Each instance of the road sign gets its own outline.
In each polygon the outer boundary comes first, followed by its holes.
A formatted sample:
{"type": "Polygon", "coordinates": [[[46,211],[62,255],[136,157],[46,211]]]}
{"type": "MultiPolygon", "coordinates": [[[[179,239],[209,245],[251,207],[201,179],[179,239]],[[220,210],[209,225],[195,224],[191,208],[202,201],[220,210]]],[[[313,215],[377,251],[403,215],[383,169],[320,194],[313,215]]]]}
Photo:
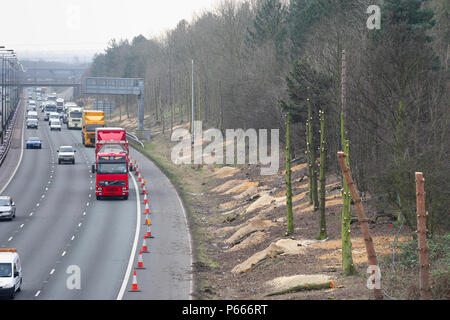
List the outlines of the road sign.
{"type": "Polygon", "coordinates": [[[107,114],[111,115],[114,111],[115,106],[114,101],[104,100],[95,100],[94,103],[94,109],[104,111],[105,114],[107,114]]]}
{"type": "Polygon", "coordinates": [[[138,99],[138,130],[144,130],[143,126],[145,101],[144,83],[144,79],[140,78],[120,78],[98,77],[85,77],[82,84],[83,92],[85,94],[117,95],[136,95],[138,99]]]}

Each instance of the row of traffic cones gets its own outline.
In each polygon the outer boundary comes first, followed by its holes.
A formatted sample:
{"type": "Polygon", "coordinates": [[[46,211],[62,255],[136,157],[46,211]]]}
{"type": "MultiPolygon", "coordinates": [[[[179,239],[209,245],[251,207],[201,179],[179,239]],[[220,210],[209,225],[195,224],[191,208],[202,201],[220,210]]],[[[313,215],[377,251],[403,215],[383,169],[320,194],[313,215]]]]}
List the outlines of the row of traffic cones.
{"type": "MultiPolygon", "coordinates": [[[[138,177],[138,182],[140,182],[141,192],[144,196],[143,197],[143,202],[145,205],[144,209],[144,213],[146,216],[144,224],[147,226],[147,229],[143,239],[142,246],[139,252],[137,266],[134,271],[132,284],[130,292],[140,292],[137,282],[136,269],[145,269],[144,264],[143,257],[143,253],[147,253],[149,252],[146,239],[149,238],[153,238],[151,230],[151,224],[149,203],[148,194],[146,187],[146,181],[142,175],[142,174],[138,167],[136,160],[134,160],[135,175],[138,177]]],[[[130,165],[133,163],[130,159],[130,165]]]]}

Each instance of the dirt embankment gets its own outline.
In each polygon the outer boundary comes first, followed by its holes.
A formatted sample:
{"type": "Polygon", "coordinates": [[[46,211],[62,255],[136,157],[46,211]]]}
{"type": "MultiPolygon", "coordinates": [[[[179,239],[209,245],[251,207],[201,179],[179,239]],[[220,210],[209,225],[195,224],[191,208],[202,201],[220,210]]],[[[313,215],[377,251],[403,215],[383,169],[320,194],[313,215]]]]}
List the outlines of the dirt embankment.
{"type": "MultiPolygon", "coordinates": [[[[366,276],[367,260],[364,242],[358,222],[351,224],[353,259],[359,275],[343,278],[341,262],[341,193],[340,178],[327,176],[326,197],[327,240],[322,242],[315,239],[319,233],[318,216],[309,202],[307,168],[305,163],[293,164],[292,171],[294,234],[290,237],[285,237],[286,225],[286,208],[285,173],[281,170],[275,175],[261,177],[258,165],[232,167],[228,166],[218,167],[203,165],[192,166],[175,164],[170,161],[171,144],[168,137],[164,138],[153,131],[153,141],[146,146],[146,151],[175,177],[188,206],[197,256],[194,268],[197,283],[193,298],[202,299],[370,299],[373,292],[366,287],[366,276]]],[[[379,256],[392,254],[391,245],[396,235],[389,220],[380,217],[370,228],[376,251],[379,256]]],[[[376,212],[367,206],[367,215],[373,219],[376,212]]],[[[400,234],[400,241],[406,238],[400,234]]]]}

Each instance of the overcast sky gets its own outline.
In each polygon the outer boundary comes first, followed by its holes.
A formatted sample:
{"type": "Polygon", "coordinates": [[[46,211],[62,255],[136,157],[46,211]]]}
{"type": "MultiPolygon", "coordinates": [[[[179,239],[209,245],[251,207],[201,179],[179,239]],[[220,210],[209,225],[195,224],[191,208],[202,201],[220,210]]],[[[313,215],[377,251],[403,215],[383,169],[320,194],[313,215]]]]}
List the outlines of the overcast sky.
{"type": "Polygon", "coordinates": [[[5,1],[1,0],[0,34],[0,44],[16,50],[17,52],[32,51],[91,51],[102,52],[110,39],[131,39],[135,36],[141,34],[147,37],[157,36],[170,29],[174,28],[181,19],[185,19],[190,22],[194,14],[199,14],[206,10],[210,10],[216,7],[218,0],[11,0],[5,1]]]}

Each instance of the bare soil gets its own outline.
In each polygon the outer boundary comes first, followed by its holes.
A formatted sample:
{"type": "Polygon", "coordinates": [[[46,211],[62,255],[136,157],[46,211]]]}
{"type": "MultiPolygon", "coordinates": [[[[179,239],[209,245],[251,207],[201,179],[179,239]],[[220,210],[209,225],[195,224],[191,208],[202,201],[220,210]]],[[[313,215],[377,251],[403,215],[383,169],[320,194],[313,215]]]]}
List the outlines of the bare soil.
{"type": "MultiPolygon", "coordinates": [[[[194,269],[196,282],[194,298],[199,299],[373,299],[373,292],[366,287],[367,256],[359,224],[356,220],[351,226],[353,258],[358,274],[347,277],[342,276],[341,253],[341,203],[340,178],[333,176],[327,176],[326,201],[327,240],[323,241],[314,240],[319,233],[318,212],[314,212],[309,202],[307,168],[305,163],[294,164],[292,169],[294,224],[294,236],[285,237],[286,225],[285,180],[284,172],[280,169],[277,175],[261,176],[259,165],[224,166],[190,165],[175,165],[170,160],[171,145],[169,131],[165,135],[154,135],[151,142],[146,145],[146,152],[167,171],[178,186],[190,213],[189,218],[195,244],[195,261],[194,269]],[[297,282],[291,279],[332,279],[333,284],[329,289],[303,291],[269,297],[265,296],[275,290],[273,283],[281,280],[283,288],[289,287],[289,281],[294,287],[297,282]],[[290,245],[280,246],[281,239],[290,245]]],[[[389,218],[382,217],[369,225],[378,258],[392,255],[392,244],[397,232],[389,218]]],[[[376,209],[365,203],[366,215],[374,221],[376,217],[376,209]]],[[[410,240],[409,231],[404,228],[397,241],[410,240]]]]}

